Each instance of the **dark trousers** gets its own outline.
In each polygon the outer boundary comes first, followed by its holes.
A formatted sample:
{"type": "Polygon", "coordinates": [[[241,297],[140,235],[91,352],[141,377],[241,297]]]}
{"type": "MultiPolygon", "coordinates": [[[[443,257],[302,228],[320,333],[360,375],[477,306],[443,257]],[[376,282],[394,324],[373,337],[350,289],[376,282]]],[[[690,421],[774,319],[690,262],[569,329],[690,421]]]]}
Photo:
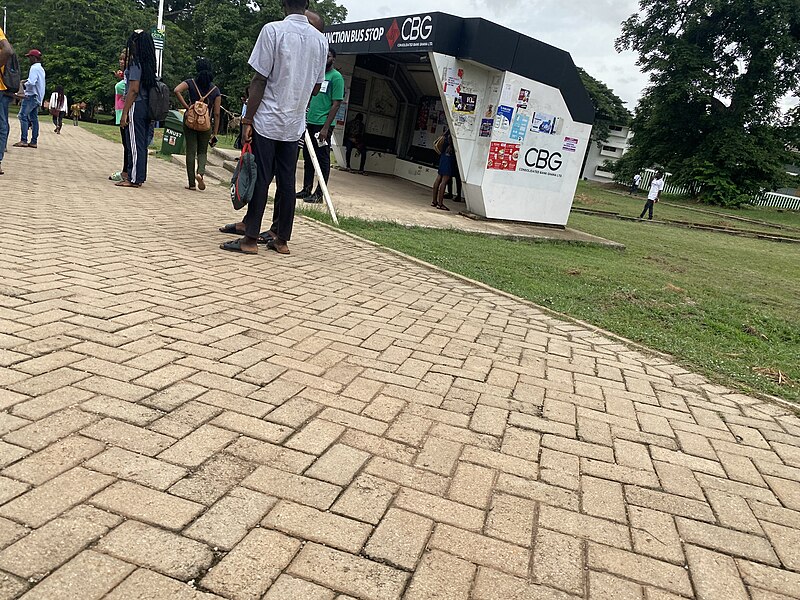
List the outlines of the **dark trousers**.
{"type": "Polygon", "coordinates": [[[123,165],[121,171],[121,173],[129,174],[129,171],[132,159],[131,154],[129,139],[128,128],[124,128],[120,127],[120,131],[123,145],[123,165]]]}
{"type": "Polygon", "coordinates": [[[267,202],[268,189],[274,177],[278,181],[274,205],[272,229],[280,240],[290,241],[295,211],[295,192],[296,178],[295,173],[298,156],[298,141],[288,142],[272,140],[262,136],[253,131],[252,147],[257,167],[257,177],[253,197],[248,206],[247,212],[243,220],[246,236],[254,239],[258,238],[267,202]]]}
{"type": "MultiPolygon", "coordinates": [[[[316,154],[326,185],[329,180],[331,159],[330,161],[330,144],[333,130],[331,127],[327,141],[327,145],[320,147],[317,143],[315,136],[322,129],[322,125],[317,125],[307,124],[307,129],[312,140],[313,148],[316,154]]],[[[304,145],[303,149],[304,165],[304,176],[303,189],[310,193],[314,182],[315,173],[312,161],[309,153],[311,149],[304,145]]]]}
{"type": "Polygon", "coordinates": [[[58,128],[62,127],[63,122],[63,118],[66,114],[63,110],[56,115],[53,115],[52,120],[53,120],[53,124],[58,128]]]}
{"type": "Polygon", "coordinates": [[[186,153],[186,167],[189,187],[196,187],[196,181],[195,170],[197,164],[197,173],[204,177],[206,169],[209,144],[212,133],[211,129],[202,132],[193,130],[188,127],[184,124],[184,134],[186,153]]]}
{"type": "Polygon", "coordinates": [[[645,204],[643,209],[640,215],[640,219],[644,217],[645,213],[649,212],[648,219],[652,220],[653,216],[654,202],[653,200],[648,199],[645,204]]]}
{"type": "Polygon", "coordinates": [[[360,164],[359,171],[364,171],[367,156],[367,149],[366,144],[362,141],[357,142],[350,139],[345,139],[346,157],[346,166],[349,170],[351,167],[351,160],[352,152],[354,148],[358,150],[360,154],[360,164]]]}
{"type": "Polygon", "coordinates": [[[148,133],[150,122],[147,103],[143,102],[135,101],[131,107],[129,114],[129,126],[127,127],[131,157],[130,167],[128,171],[132,183],[140,184],[146,181],[147,169],[148,133]]]}

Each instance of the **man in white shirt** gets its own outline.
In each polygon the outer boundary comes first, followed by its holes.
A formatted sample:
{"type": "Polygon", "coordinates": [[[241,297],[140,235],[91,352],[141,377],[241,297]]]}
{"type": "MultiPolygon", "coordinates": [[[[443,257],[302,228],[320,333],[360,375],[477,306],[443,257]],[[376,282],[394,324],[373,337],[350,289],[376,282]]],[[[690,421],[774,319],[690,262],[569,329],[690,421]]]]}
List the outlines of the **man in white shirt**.
{"type": "Polygon", "coordinates": [[[254,194],[242,223],[233,224],[221,228],[222,232],[244,234],[243,238],[221,244],[222,249],[250,254],[258,253],[257,242],[266,205],[268,188],[273,179],[278,179],[273,218],[274,228],[267,233],[270,240],[268,246],[281,254],[290,254],[287,243],[291,238],[295,207],[295,174],[298,155],[298,142],[304,133],[306,107],[311,96],[317,94],[324,80],[328,47],[326,38],[310,24],[304,13],[308,6],[308,0],[283,0],[282,4],[286,18],[282,21],[269,23],[263,27],[248,62],[256,72],[250,84],[247,115],[243,120],[243,141],[251,142],[257,165],[257,178],[254,194]]]}
{"type": "Polygon", "coordinates": [[[629,195],[637,194],[641,181],[641,175],[638,173],[636,173],[633,178],[632,184],[629,190],[629,195]]]}
{"type": "Polygon", "coordinates": [[[652,220],[654,203],[658,202],[661,193],[665,185],[663,171],[659,170],[655,175],[651,183],[647,201],[640,215],[639,219],[643,219],[646,212],[649,212],[648,220],[652,220]]]}

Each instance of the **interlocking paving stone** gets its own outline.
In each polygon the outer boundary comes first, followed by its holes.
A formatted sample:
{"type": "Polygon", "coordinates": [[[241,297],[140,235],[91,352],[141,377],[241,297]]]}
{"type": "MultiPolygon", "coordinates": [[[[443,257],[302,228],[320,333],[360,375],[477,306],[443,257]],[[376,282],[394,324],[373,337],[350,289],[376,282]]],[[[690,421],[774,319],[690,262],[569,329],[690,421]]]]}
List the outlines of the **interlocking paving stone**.
{"type": "Polygon", "coordinates": [[[406,573],[378,563],[344,552],[309,542],[301,551],[289,567],[288,572],[311,580],[322,585],[368,600],[394,600],[399,599],[408,577],[406,573]]]}
{"type": "Polygon", "coordinates": [[[62,600],[97,600],[103,597],[125,579],[131,572],[135,570],[135,566],[103,554],[90,550],[86,550],[47,577],[25,596],[25,600],[51,600],[55,598],[62,600]]]}
{"type": "Polygon", "coordinates": [[[570,600],[674,600],[678,598],[778,600],[800,596],[800,418],[780,405],[736,392],[582,324],[567,322],[523,301],[463,280],[300,218],[289,257],[267,252],[249,258],[219,251],[217,226],[232,219],[224,187],[211,186],[202,194],[184,192],[181,168],[151,159],[147,184],[140,191],[114,188],[106,174],[117,169],[121,148],[78,128],[44,139],[36,154],[12,148],[4,160],[2,221],[27,223],[27,229],[8,229],[0,243],[0,598],[325,600],[570,600]],[[82,156],[64,179],[57,156],[82,156]],[[29,244],[31,234],[58,240],[58,246],[29,244]]]}
{"type": "Polygon", "coordinates": [[[95,549],[127,562],[151,569],[183,581],[194,579],[211,565],[213,558],[212,551],[205,545],[168,531],[131,520],[120,525],[102,539],[95,549]]]}
{"type": "Polygon", "coordinates": [[[187,584],[146,569],[138,569],[104,598],[108,600],[149,600],[162,598],[172,600],[221,600],[221,596],[200,591],[187,584]]]}
{"type": "Polygon", "coordinates": [[[234,547],[201,581],[202,585],[208,589],[226,597],[254,600],[261,598],[296,554],[301,545],[299,541],[274,531],[255,529],[234,547]]]}

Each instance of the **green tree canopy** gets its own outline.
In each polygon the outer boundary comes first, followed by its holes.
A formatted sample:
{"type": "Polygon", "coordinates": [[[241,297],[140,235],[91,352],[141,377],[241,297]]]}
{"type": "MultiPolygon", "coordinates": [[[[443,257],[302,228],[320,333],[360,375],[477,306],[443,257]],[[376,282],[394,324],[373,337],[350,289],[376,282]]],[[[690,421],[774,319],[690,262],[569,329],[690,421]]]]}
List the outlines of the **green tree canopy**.
{"type": "MultiPolygon", "coordinates": [[[[7,0],[9,38],[20,56],[33,46],[43,51],[48,95],[59,84],[63,85],[70,101],[82,101],[111,110],[119,55],[133,29],[149,29],[156,24],[159,0],[7,0]]],[[[283,17],[280,0],[166,0],[165,5],[166,38],[163,79],[171,87],[194,75],[196,58],[209,58],[214,66],[216,83],[227,97],[226,104],[236,111],[240,97],[252,74],[247,61],[260,29],[266,23],[283,17]]],[[[343,21],[348,11],[333,0],[321,0],[311,4],[330,23],[343,21]]]]}
{"type": "Polygon", "coordinates": [[[583,68],[578,68],[579,74],[595,108],[595,120],[592,130],[591,140],[601,145],[608,140],[610,124],[629,125],[632,118],[631,112],[625,107],[624,103],[606,84],[591,76],[583,68]]]}
{"type": "Polygon", "coordinates": [[[778,106],[783,96],[800,88],[800,3],[796,0],[639,0],[640,11],[624,22],[617,43],[617,50],[635,50],[639,55],[638,65],[650,76],[650,84],[639,103],[633,123],[634,136],[631,149],[614,167],[624,177],[644,167],[660,165],[674,173],[672,181],[685,184],[710,203],[737,205],[756,191],[777,187],[785,178],[787,134],[778,106]]]}

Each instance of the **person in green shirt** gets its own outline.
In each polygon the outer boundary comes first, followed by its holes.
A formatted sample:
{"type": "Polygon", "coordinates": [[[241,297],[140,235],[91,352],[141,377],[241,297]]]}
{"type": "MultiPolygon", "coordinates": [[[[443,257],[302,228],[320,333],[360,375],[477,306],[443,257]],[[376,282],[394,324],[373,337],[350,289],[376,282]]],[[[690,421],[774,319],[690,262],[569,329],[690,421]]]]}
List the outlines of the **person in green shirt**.
{"type": "MultiPolygon", "coordinates": [[[[330,143],[332,135],[334,120],[344,98],[344,79],[340,72],[334,68],[336,53],[333,49],[329,48],[326,66],[325,79],[318,94],[312,97],[307,112],[306,120],[307,130],[310,135],[326,184],[329,180],[330,170],[330,143]]],[[[312,188],[314,180],[314,170],[310,155],[311,149],[304,144],[303,148],[304,162],[304,178],[303,189],[295,196],[309,203],[319,203],[323,201],[320,187],[312,194],[312,188]]]]}
{"type": "MultiPolygon", "coordinates": [[[[114,87],[115,95],[115,125],[120,126],[122,116],[124,108],[127,83],[124,77],[124,70],[126,66],[126,53],[123,49],[119,57],[119,70],[115,72],[118,80],[114,87]]],[[[109,180],[117,182],[128,179],[127,166],[131,160],[131,153],[128,141],[129,137],[126,128],[120,127],[120,132],[123,145],[123,165],[121,170],[116,172],[109,176],[109,180]]],[[[78,105],[77,114],[78,119],[80,115],[80,108],[78,105]]],[[[73,119],[76,113],[73,109],[73,119]]],[[[77,126],[77,119],[73,122],[77,126]]]]}

